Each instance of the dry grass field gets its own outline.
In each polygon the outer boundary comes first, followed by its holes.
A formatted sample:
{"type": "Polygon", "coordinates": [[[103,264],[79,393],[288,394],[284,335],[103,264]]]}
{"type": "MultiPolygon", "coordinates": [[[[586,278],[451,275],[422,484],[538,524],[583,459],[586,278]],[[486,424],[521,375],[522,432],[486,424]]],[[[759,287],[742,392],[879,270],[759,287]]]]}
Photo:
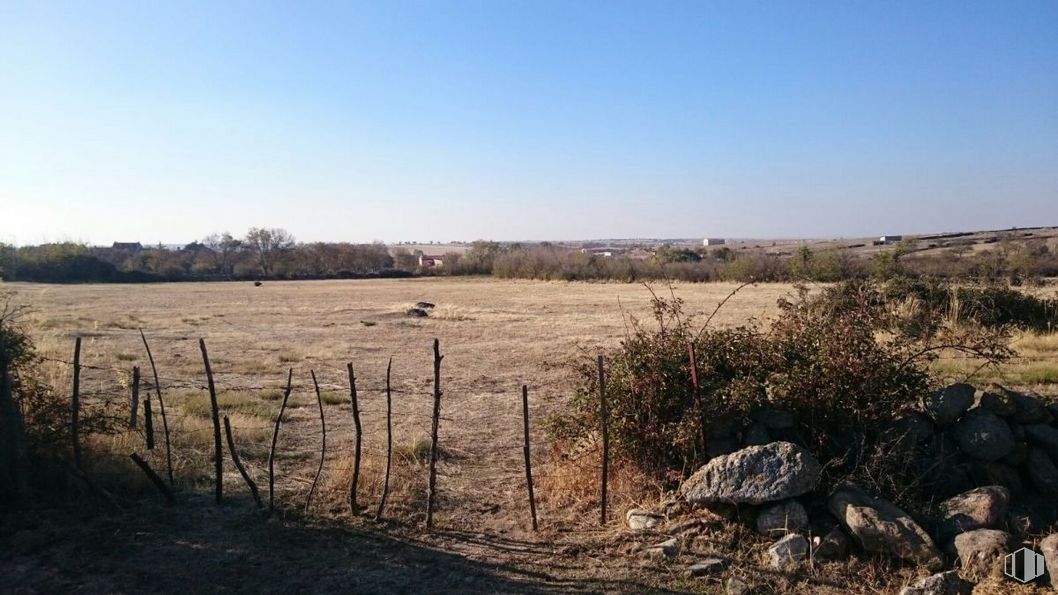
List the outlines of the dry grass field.
{"type": "MultiPolygon", "coordinates": [[[[649,318],[651,292],[642,285],[514,281],[439,279],[350,281],[127,285],[6,285],[33,311],[25,318],[56,386],[69,386],[74,336],[81,336],[86,400],[126,407],[129,369],[140,365],[147,380],[151,374],[138,329],[144,329],[157,362],[175,450],[174,468],[186,494],[209,491],[212,433],[198,338],[207,343],[218,389],[221,412],[232,417],[237,447],[266,498],[268,444],[288,368],[294,369],[294,390],[279,443],[277,497],[289,517],[299,517],[319,460],[321,431],[309,370],[314,370],[322,388],[328,443],[321,488],[311,507],[308,524],[285,524],[232,537],[218,533],[251,524],[245,487],[228,460],[224,487],[241,506],[224,508],[226,515],[197,511],[179,520],[177,530],[152,516],[145,543],[173,547],[164,535],[169,531],[219,551],[251,549],[256,541],[283,538],[316,546],[334,564],[353,564],[348,548],[368,547],[371,570],[358,576],[360,590],[612,590],[636,591],[649,587],[698,590],[718,585],[686,581],[676,568],[618,561],[630,545],[617,536],[622,513],[641,496],[658,497],[633,477],[616,479],[611,530],[589,529],[597,513],[588,511],[595,479],[590,464],[574,477],[547,463],[551,454],[542,421],[560,407],[570,388],[564,362],[579,353],[618,344],[629,317],[649,318]],[[355,367],[364,422],[364,460],[358,500],[373,513],[379,499],[384,461],[384,380],[388,358],[393,357],[394,468],[384,536],[367,519],[350,520],[347,499],[353,436],[346,362],[355,367]],[[417,529],[424,517],[432,384],[432,339],[439,338],[443,359],[437,532],[419,538],[417,529]],[[529,384],[542,532],[530,533],[522,463],[520,385],[529,384]],[[420,300],[437,304],[428,318],[410,317],[405,311],[420,300]],[[409,571],[408,583],[395,582],[394,569],[409,571]],[[582,507],[567,497],[578,490],[585,495],[582,507]]],[[[1036,385],[1049,393],[1058,381],[1058,341],[1055,336],[1025,335],[1014,340],[1024,357],[1002,370],[983,370],[977,379],[1036,385]]],[[[96,475],[147,491],[152,489],[121,453],[143,450],[141,433],[130,432],[91,446],[88,466],[96,475]]],[[[718,314],[713,324],[729,325],[774,315],[778,298],[794,294],[793,286],[774,284],[743,288],[718,314]]],[[[673,287],[691,311],[710,312],[736,287],[728,284],[687,284],[673,287]]],[[[940,361],[937,370],[954,378],[974,368],[970,362],[940,361]]],[[[268,582],[230,587],[269,591],[297,584],[268,582]]],[[[206,567],[203,580],[227,581],[229,569],[206,567]]],[[[734,535],[737,550],[759,547],[752,537],[734,535]]],[[[157,448],[149,459],[156,470],[164,470],[165,458],[157,448]]],[[[790,590],[816,591],[827,582],[796,584],[790,590]]],[[[105,526],[77,528],[78,535],[110,530],[105,526]]],[[[902,580],[896,573],[875,585],[902,580]]],[[[254,558],[259,566],[278,561],[254,558]]],[[[53,587],[70,586],[56,578],[53,587]]]]}

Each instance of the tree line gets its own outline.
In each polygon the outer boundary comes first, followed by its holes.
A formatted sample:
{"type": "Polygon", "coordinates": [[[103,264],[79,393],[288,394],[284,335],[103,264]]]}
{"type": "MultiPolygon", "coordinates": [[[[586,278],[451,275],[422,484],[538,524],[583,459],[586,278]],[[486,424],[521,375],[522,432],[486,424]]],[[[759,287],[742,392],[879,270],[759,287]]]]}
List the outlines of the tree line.
{"type": "Polygon", "coordinates": [[[829,282],[868,278],[885,279],[922,276],[1027,283],[1043,277],[1058,276],[1058,253],[1044,241],[1000,241],[987,250],[960,248],[923,252],[907,241],[868,256],[846,248],[815,250],[803,246],[790,253],[774,253],[752,248],[696,248],[669,246],[605,255],[548,243],[524,245],[477,240],[463,253],[445,253],[441,266],[421,266],[417,255],[403,248],[392,250],[382,243],[360,244],[349,243],[297,242],[292,234],[281,228],[252,228],[241,238],[228,233],[214,234],[178,248],[117,243],[105,248],[70,242],[18,247],[0,244],[0,279],[45,282],[134,282],[206,280],[366,278],[423,275],[489,275],[501,278],[580,281],[607,280],[630,282],[654,280],[764,282],[801,281],[829,282]]]}

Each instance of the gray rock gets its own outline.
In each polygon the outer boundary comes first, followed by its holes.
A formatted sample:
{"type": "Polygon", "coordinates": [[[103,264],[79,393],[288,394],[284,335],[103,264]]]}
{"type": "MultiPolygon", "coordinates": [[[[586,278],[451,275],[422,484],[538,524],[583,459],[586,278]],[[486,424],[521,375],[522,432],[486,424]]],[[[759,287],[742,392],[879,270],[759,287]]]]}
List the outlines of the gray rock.
{"type": "Polygon", "coordinates": [[[795,424],[795,419],[792,413],[774,409],[759,409],[750,413],[750,418],[762,423],[770,430],[779,430],[792,428],[795,424]]]}
{"type": "Polygon", "coordinates": [[[1041,493],[1052,496],[1058,496],[1058,468],[1044,451],[1038,448],[1030,448],[1024,468],[1031,482],[1041,493]]]}
{"type": "Polygon", "coordinates": [[[1058,429],[1046,424],[1030,424],[1024,426],[1026,437],[1028,441],[1039,446],[1045,450],[1053,457],[1058,458],[1058,429]]]}
{"type": "Polygon", "coordinates": [[[1015,441],[1009,427],[1005,421],[990,411],[983,409],[973,409],[961,417],[952,429],[952,436],[962,451],[974,458],[986,461],[995,461],[1013,452],[1015,441]]]}
{"type": "Polygon", "coordinates": [[[656,528],[665,520],[663,516],[646,510],[638,509],[631,509],[626,512],[626,522],[629,528],[635,531],[643,531],[656,528]]]}
{"type": "Polygon", "coordinates": [[[924,402],[927,414],[940,426],[948,426],[955,422],[974,402],[975,389],[971,385],[963,383],[956,383],[936,391],[925,397],[924,402]]]}
{"type": "Polygon", "coordinates": [[[688,567],[688,574],[693,577],[698,577],[712,575],[721,572],[726,566],[726,562],[719,558],[708,558],[699,561],[688,567]]]}
{"type": "Polygon", "coordinates": [[[973,588],[973,584],[961,578],[957,571],[948,571],[921,578],[912,585],[902,588],[898,595],[971,595],[973,588]]]}
{"type": "Polygon", "coordinates": [[[771,437],[766,426],[760,422],[753,422],[746,428],[743,441],[746,446],[752,446],[768,444],[772,441],[771,437]]]}
{"type": "Polygon", "coordinates": [[[792,498],[812,491],[818,484],[821,472],[820,464],[809,451],[792,443],[775,442],[765,445],[748,447],[728,455],[716,457],[697,471],[680,486],[680,493],[689,503],[698,504],[721,502],[740,504],[759,504],[792,498]]]}
{"type": "Polygon", "coordinates": [[[772,567],[780,570],[795,566],[805,559],[808,555],[809,549],[809,545],[806,539],[802,536],[798,534],[789,534],[779,540],[768,548],[769,559],[772,567]]]}
{"type": "Polygon", "coordinates": [[[788,533],[802,531],[808,524],[808,516],[804,507],[794,499],[761,508],[756,520],[756,530],[763,535],[772,536],[782,536],[788,533]]]}
{"type": "Polygon", "coordinates": [[[725,595],[748,595],[752,588],[744,581],[735,577],[731,577],[724,583],[725,595]]]}
{"type": "Polygon", "coordinates": [[[974,462],[970,467],[971,476],[978,485],[999,485],[1008,489],[1013,497],[1018,497],[1025,492],[1020,473],[1017,469],[1001,463],[981,462],[974,462]]]}
{"type": "Polygon", "coordinates": [[[1045,566],[1048,572],[1049,583],[1052,588],[1058,591],[1058,533],[1054,533],[1040,541],[1039,549],[1045,560],[1045,566]]]}
{"type": "Polygon", "coordinates": [[[992,529],[977,529],[957,535],[954,540],[954,549],[959,559],[963,573],[970,576],[982,577],[1002,572],[1004,556],[1018,548],[1016,542],[1010,534],[1004,531],[992,529]]]}
{"type": "Polygon", "coordinates": [[[964,532],[984,528],[995,528],[1003,521],[1007,513],[1010,499],[1010,490],[1001,486],[987,486],[974,489],[944,501],[938,506],[942,518],[938,530],[938,536],[941,541],[945,541],[952,536],[964,532]]]}
{"type": "Polygon", "coordinates": [[[1015,422],[1024,424],[1049,423],[1053,422],[1053,417],[1047,407],[1047,404],[1041,396],[1035,393],[1015,393],[1015,398],[1016,411],[1011,418],[1015,422]]]}
{"type": "Polygon", "coordinates": [[[644,550],[648,555],[669,558],[673,558],[679,553],[679,542],[677,538],[673,537],[663,542],[646,547],[644,550]]]}
{"type": "Polygon", "coordinates": [[[942,564],[941,556],[930,536],[905,512],[885,499],[868,496],[857,488],[848,487],[837,490],[828,501],[830,511],[866,551],[891,556],[937,568],[942,564]]]}
{"type": "Polygon", "coordinates": [[[975,407],[987,410],[999,416],[1005,417],[1013,415],[1017,412],[1016,399],[1016,393],[998,384],[990,384],[985,387],[977,390],[975,394],[975,407]]]}
{"type": "Polygon", "coordinates": [[[813,554],[815,558],[823,560],[838,560],[843,559],[847,555],[849,544],[849,539],[841,528],[835,526],[821,537],[817,536],[813,538],[813,554]]]}

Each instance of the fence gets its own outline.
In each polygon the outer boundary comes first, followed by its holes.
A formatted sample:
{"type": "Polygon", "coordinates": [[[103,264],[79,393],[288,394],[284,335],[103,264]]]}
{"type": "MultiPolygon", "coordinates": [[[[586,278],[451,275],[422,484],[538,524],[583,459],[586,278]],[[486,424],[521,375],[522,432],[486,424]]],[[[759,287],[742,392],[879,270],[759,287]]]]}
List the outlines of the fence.
{"type": "MultiPolygon", "coordinates": [[[[352,473],[348,488],[349,510],[354,514],[364,513],[358,493],[362,462],[370,456],[386,464],[375,518],[385,517],[393,463],[395,433],[429,435],[430,445],[426,473],[425,526],[431,529],[438,496],[450,479],[466,474],[478,488],[502,482],[523,484],[526,515],[534,531],[538,526],[535,480],[572,478],[580,473],[538,473],[533,474],[529,383],[521,385],[519,409],[506,420],[494,411],[470,410],[446,399],[440,342],[435,338],[431,391],[393,385],[391,378],[394,362],[390,358],[384,382],[367,382],[355,375],[353,362],[316,362],[320,367],[309,371],[310,382],[290,368],[285,386],[225,381],[222,371],[212,366],[205,341],[200,340],[203,379],[176,378],[159,373],[146,337],[141,334],[151,369],[141,374],[140,367],[95,366],[82,362],[80,337],[76,339],[72,360],[48,357],[43,361],[68,368],[72,374],[69,429],[73,462],[69,472],[114,505],[118,501],[96,478],[129,471],[93,464],[92,457],[130,458],[164,499],[174,504],[188,481],[173,470],[211,458],[213,491],[217,504],[224,500],[224,470],[234,468],[257,506],[275,512],[278,492],[289,505],[307,479],[287,476],[295,488],[278,489],[276,461],[300,457],[304,452],[283,451],[284,430],[291,421],[291,397],[295,392],[312,396],[319,415],[319,464],[305,495],[304,510],[310,512],[323,472],[336,476],[352,473]],[[223,404],[224,396],[235,393],[252,396],[256,407],[275,400],[274,413],[270,415],[266,440],[247,439],[232,418],[241,408],[223,404]],[[83,449],[85,415],[104,419],[143,446],[132,445],[127,454],[110,449],[83,449]],[[489,444],[449,447],[444,429],[494,428],[499,423],[509,423],[518,440],[508,444],[489,444]],[[267,447],[267,505],[245,461],[249,451],[259,453],[262,446],[267,447]],[[352,431],[351,449],[341,445],[340,458],[352,458],[351,465],[335,461],[333,441],[328,445],[328,428],[352,431]],[[203,426],[204,415],[187,413],[188,399],[196,393],[209,397],[209,426],[203,426]],[[349,384],[320,381],[315,371],[345,366],[349,384]],[[335,399],[331,394],[347,392],[349,398],[335,399]],[[211,443],[208,454],[200,444],[211,443]],[[446,447],[450,456],[441,458],[446,447]]],[[[600,523],[606,524],[609,457],[603,385],[600,381],[600,405],[603,413],[602,443],[582,450],[577,457],[600,453],[600,523]]],[[[600,380],[605,377],[602,356],[598,357],[600,380]]],[[[249,457],[262,466],[259,454],[249,457]]],[[[299,414],[298,424],[308,422],[299,414]]]]}

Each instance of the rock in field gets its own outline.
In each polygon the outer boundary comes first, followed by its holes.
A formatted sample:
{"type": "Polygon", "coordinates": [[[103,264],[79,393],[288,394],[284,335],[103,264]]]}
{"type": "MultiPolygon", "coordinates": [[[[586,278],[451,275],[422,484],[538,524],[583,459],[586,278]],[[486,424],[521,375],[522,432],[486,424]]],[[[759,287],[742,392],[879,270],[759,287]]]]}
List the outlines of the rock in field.
{"type": "Polygon", "coordinates": [[[643,551],[647,554],[651,556],[669,558],[673,558],[679,553],[679,540],[674,537],[663,542],[646,547],[643,551]]]}
{"type": "Polygon", "coordinates": [[[975,406],[1003,417],[1014,415],[1017,411],[1016,400],[1016,393],[998,384],[990,384],[985,387],[977,390],[975,394],[975,406]]]}
{"type": "Polygon", "coordinates": [[[954,542],[954,547],[964,574],[980,577],[1001,573],[1003,566],[1003,557],[1017,549],[1016,541],[1008,532],[992,529],[977,529],[956,535],[954,542]]]}
{"type": "Polygon", "coordinates": [[[756,530],[763,535],[774,536],[781,536],[804,529],[808,524],[808,516],[804,507],[794,499],[761,508],[756,520],[756,530]]]}
{"type": "Polygon", "coordinates": [[[1031,448],[1025,466],[1028,477],[1041,493],[1053,496],[1058,496],[1058,468],[1044,451],[1038,448],[1031,448]]]}
{"type": "Polygon", "coordinates": [[[798,534],[789,534],[778,541],[768,548],[769,559],[772,567],[778,569],[784,569],[798,564],[807,557],[809,549],[809,545],[806,539],[802,536],[798,534]]]}
{"type": "Polygon", "coordinates": [[[952,429],[952,436],[962,451],[974,458],[986,461],[995,461],[1010,454],[1014,450],[1015,444],[1014,437],[1009,427],[1005,421],[993,413],[983,409],[973,409],[959,419],[952,429]]]}
{"type": "Polygon", "coordinates": [[[661,524],[664,520],[663,516],[646,510],[638,509],[631,509],[626,512],[626,521],[629,528],[635,531],[643,531],[655,528],[661,524]]]}
{"type": "Polygon", "coordinates": [[[955,422],[974,402],[975,389],[971,385],[963,383],[956,383],[934,392],[927,396],[924,401],[925,407],[927,412],[938,426],[948,426],[955,422]]]}
{"type": "Polygon", "coordinates": [[[948,571],[929,576],[918,580],[912,585],[904,587],[898,595],[971,595],[973,588],[973,584],[961,578],[956,571],[948,571]]]}
{"type": "Polygon", "coordinates": [[[986,486],[971,490],[942,502],[939,507],[942,518],[938,531],[941,541],[963,532],[984,528],[996,528],[1006,516],[1010,499],[1010,490],[1001,486],[986,486]]]}
{"type": "Polygon", "coordinates": [[[689,503],[696,504],[723,502],[742,504],[759,504],[792,498],[812,491],[818,484],[822,468],[813,455],[804,448],[788,442],[775,442],[765,445],[748,447],[730,454],[714,458],[691,476],[680,487],[680,493],[689,503]]]}
{"type": "Polygon", "coordinates": [[[936,568],[942,564],[940,553],[930,537],[907,513],[886,500],[869,496],[858,489],[849,487],[840,489],[830,497],[829,506],[831,512],[866,551],[892,556],[936,568]]]}
{"type": "Polygon", "coordinates": [[[688,574],[693,577],[698,577],[712,575],[721,572],[726,566],[726,562],[718,558],[708,558],[699,561],[688,567],[688,574]]]}
{"type": "Polygon", "coordinates": [[[1045,566],[1048,572],[1050,586],[1058,592],[1058,533],[1050,535],[1042,540],[1039,546],[1040,552],[1045,557],[1045,566]]]}

